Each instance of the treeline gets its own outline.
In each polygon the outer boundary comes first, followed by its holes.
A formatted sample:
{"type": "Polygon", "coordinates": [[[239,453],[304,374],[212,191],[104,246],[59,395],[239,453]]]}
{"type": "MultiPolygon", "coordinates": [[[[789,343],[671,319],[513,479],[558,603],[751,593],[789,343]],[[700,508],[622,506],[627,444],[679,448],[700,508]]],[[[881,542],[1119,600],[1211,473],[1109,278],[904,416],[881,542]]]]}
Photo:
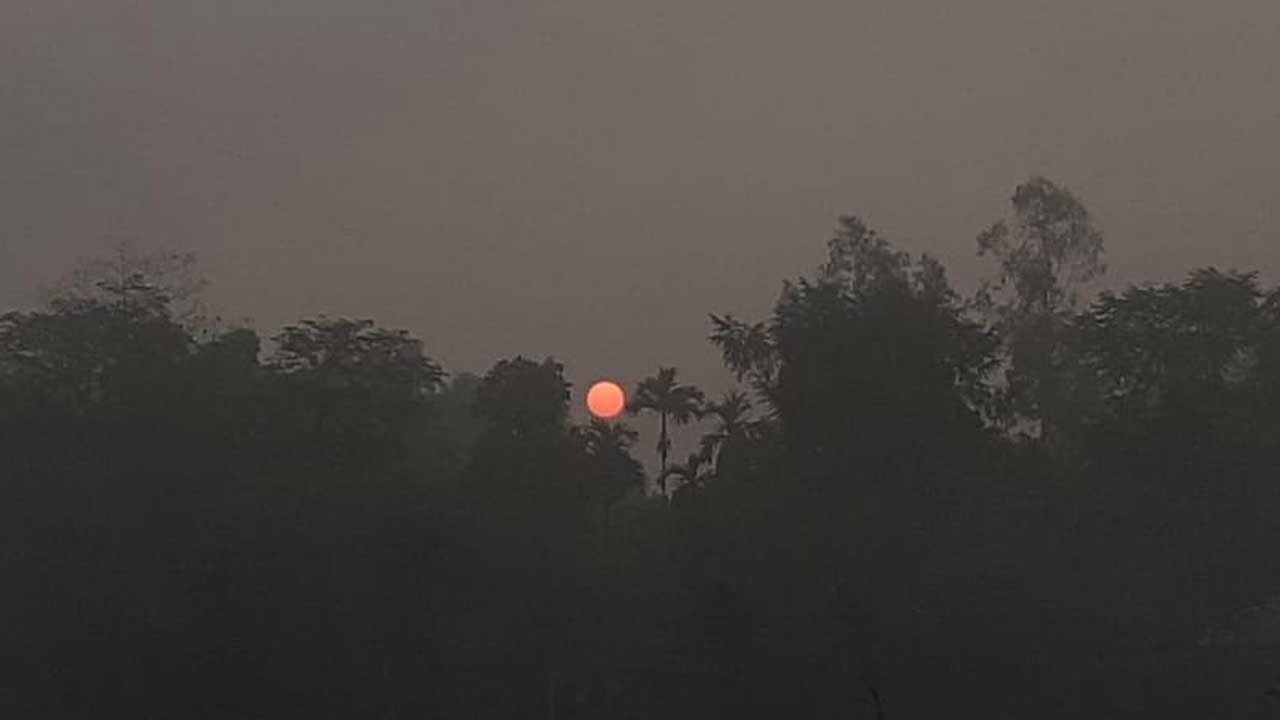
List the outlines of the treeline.
{"type": "Polygon", "coordinates": [[[1280,593],[1273,550],[1280,535],[1280,293],[1249,273],[1199,269],[1182,281],[1087,295],[1102,271],[1103,237],[1071,192],[1038,177],[1016,188],[1009,215],[976,239],[994,272],[972,298],[956,293],[936,259],[903,253],[857,218],[843,217],[815,273],[786,283],[770,315],[759,322],[712,314],[709,337],[742,387],[711,399],[664,367],[633,389],[628,422],[570,423],[568,385],[555,359],[507,358],[481,376],[447,373],[414,337],[367,320],[307,318],[269,338],[201,321],[188,258],[127,256],[90,266],[41,309],[0,317],[0,476],[2,707],[19,717],[311,718],[1002,717],[1263,717],[1279,668],[1259,606],[1280,593]],[[693,422],[704,432],[694,452],[673,455],[670,427],[693,422]],[[637,428],[658,429],[653,477],[637,462],[637,428]]]}

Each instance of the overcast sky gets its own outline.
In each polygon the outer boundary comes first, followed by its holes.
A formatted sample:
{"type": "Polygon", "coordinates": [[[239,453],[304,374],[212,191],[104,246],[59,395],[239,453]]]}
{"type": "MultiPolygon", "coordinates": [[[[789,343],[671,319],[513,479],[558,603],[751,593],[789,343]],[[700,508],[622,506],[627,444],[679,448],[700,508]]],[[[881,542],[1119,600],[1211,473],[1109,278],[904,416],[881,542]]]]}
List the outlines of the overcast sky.
{"type": "Polygon", "coordinates": [[[1040,173],[1073,189],[1094,213],[1106,235],[1112,277],[1123,281],[1177,279],[1189,268],[1212,264],[1260,270],[1269,282],[1280,280],[1280,7],[1276,0],[798,0],[748,1],[472,0],[7,0],[0,13],[0,309],[33,305],[37,289],[114,236],[195,249],[225,317],[250,316],[264,333],[311,313],[364,316],[415,332],[450,369],[482,371],[505,356],[555,354],[578,384],[606,374],[630,383],[661,363],[678,365],[687,379],[720,389],[727,380],[706,337],[709,310],[762,317],[783,280],[816,266],[838,213],[856,213],[907,249],[941,256],[963,289],[979,277],[973,237],[1004,212],[1015,184],[1040,173]]]}

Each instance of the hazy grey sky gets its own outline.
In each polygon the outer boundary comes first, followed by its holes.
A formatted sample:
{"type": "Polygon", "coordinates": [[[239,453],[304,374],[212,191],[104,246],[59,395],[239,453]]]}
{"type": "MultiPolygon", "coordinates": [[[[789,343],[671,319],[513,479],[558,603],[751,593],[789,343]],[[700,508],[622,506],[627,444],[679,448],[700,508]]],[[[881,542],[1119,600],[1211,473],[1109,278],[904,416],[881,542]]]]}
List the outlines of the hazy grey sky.
{"type": "Polygon", "coordinates": [[[818,264],[837,213],[856,212],[905,248],[939,255],[963,288],[978,276],[973,237],[1004,210],[1014,185],[1042,173],[1076,190],[1106,231],[1112,275],[1123,280],[1172,279],[1207,263],[1261,270],[1269,281],[1280,280],[1280,7],[1276,0],[874,0],[431,1],[415,0],[9,0],[0,9],[0,308],[32,305],[36,288],[115,235],[197,250],[219,306],[228,317],[251,316],[265,333],[309,313],[358,315],[414,331],[449,368],[482,371],[503,356],[556,354],[579,384],[601,374],[632,382],[661,363],[678,365],[691,380],[719,388],[726,380],[706,338],[708,310],[761,316],[775,297],[781,280],[818,264]]]}

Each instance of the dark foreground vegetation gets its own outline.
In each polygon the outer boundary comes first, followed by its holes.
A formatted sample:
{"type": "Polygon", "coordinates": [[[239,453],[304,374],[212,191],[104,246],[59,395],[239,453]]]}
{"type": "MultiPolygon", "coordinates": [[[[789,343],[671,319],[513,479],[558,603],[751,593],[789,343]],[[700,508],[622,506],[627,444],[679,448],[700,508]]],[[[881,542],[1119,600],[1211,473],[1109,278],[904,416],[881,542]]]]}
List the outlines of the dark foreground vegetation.
{"type": "Polygon", "coordinates": [[[635,460],[637,434],[623,423],[569,424],[569,389],[555,360],[504,359],[482,377],[446,374],[411,336],[361,320],[309,318],[270,338],[200,322],[176,264],[123,256],[82,275],[42,309],[0,319],[0,654],[0,706],[10,718],[982,718],[1271,717],[1280,656],[1264,604],[1280,593],[1280,294],[1250,274],[1203,269],[1178,282],[1086,297],[1088,282],[1101,273],[1102,239],[1077,199],[1039,178],[1017,188],[1009,217],[977,239],[993,276],[973,298],[956,294],[937,261],[903,254],[855,218],[842,218],[825,262],[812,276],[786,283],[771,315],[758,322],[712,315],[710,336],[743,389],[714,399],[662,368],[632,392],[633,427],[659,428],[656,477],[635,460]],[[706,435],[695,453],[673,452],[666,428],[694,421],[706,435]]]}

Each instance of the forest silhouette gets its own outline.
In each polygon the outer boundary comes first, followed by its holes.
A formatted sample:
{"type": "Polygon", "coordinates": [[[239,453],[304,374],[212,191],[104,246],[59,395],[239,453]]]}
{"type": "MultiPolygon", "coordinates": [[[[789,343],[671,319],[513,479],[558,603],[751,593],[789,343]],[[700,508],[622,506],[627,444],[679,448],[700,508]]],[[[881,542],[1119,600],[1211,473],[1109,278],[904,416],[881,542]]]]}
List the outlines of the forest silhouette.
{"type": "Polygon", "coordinates": [[[938,260],[901,251],[856,216],[842,217],[814,273],[787,281],[767,318],[710,314],[707,335],[740,386],[713,399],[664,366],[632,388],[625,420],[571,423],[569,383],[555,358],[504,358],[482,376],[448,373],[410,333],[343,316],[307,317],[269,337],[203,319],[191,256],[120,254],[85,266],[42,307],[0,316],[0,532],[4,532],[0,704],[10,717],[303,718],[580,718],[1271,717],[1280,669],[1280,573],[1273,556],[1280,534],[1280,292],[1251,273],[1198,268],[1180,280],[1099,293],[1104,238],[1079,198],[1049,180],[1034,177],[1016,188],[1007,215],[976,238],[976,251],[991,261],[988,280],[970,297],[954,290],[938,260]],[[674,454],[673,426],[695,426],[702,440],[674,454]]]}

